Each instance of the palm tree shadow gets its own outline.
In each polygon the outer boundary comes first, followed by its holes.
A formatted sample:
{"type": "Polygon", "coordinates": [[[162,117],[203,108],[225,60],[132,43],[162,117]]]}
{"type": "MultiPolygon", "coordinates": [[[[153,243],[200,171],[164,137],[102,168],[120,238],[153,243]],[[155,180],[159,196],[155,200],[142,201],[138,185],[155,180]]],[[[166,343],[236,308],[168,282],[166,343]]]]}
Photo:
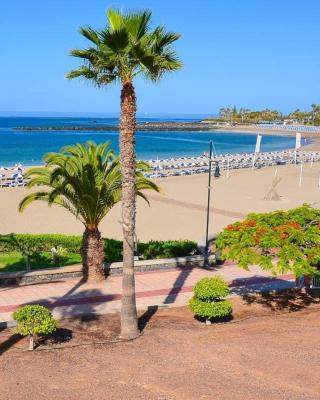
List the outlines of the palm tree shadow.
{"type": "Polygon", "coordinates": [[[67,292],[60,298],[62,299],[69,296],[80,287],[87,282],[87,278],[84,276],[82,277],[81,277],[79,281],[67,292]]]}
{"type": "Polygon", "coordinates": [[[156,304],[155,306],[148,306],[147,310],[138,318],[138,327],[141,333],[143,331],[148,324],[152,317],[155,315],[159,308],[156,304]]]}
{"type": "Polygon", "coordinates": [[[164,304],[170,304],[174,303],[174,302],[181,291],[182,288],[185,282],[192,271],[192,267],[187,267],[189,268],[182,268],[181,267],[180,272],[173,285],[170,291],[166,297],[164,301],[164,304]]]}

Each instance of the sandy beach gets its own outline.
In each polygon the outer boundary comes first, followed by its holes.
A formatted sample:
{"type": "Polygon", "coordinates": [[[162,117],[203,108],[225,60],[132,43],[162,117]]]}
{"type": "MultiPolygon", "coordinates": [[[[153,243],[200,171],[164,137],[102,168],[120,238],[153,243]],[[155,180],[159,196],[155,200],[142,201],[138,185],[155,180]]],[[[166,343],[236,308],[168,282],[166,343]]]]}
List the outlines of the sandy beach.
{"type": "MultiPolygon", "coordinates": [[[[229,180],[225,173],[218,179],[212,179],[212,195],[210,233],[217,232],[233,221],[243,218],[250,212],[265,212],[278,209],[287,209],[308,203],[316,207],[320,206],[319,176],[320,172],[320,163],[314,163],[312,169],[310,164],[303,164],[303,173],[302,186],[299,186],[300,165],[287,165],[275,167],[268,167],[257,170],[248,169],[231,171],[229,180]],[[281,180],[277,188],[278,193],[281,197],[279,201],[267,200],[262,199],[270,189],[276,170],[281,180]]],[[[150,207],[142,200],[138,200],[137,221],[137,235],[139,240],[162,239],[179,239],[186,238],[196,240],[202,240],[205,231],[207,192],[207,173],[189,176],[171,177],[157,180],[162,190],[160,194],[148,192],[150,207]]],[[[83,226],[64,210],[55,206],[49,207],[44,203],[39,202],[29,206],[22,215],[18,213],[18,203],[30,190],[22,188],[0,188],[0,233],[20,232],[25,233],[51,233],[82,234],[83,226]]],[[[119,203],[104,220],[100,227],[104,236],[121,239],[120,210],[119,203]]]]}

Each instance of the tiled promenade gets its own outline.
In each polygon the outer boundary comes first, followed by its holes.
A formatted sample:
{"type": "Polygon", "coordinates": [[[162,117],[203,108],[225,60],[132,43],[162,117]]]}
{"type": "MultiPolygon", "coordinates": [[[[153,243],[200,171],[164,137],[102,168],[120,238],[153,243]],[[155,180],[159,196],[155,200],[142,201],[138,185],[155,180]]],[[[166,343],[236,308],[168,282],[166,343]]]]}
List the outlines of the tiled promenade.
{"type": "MultiPolygon", "coordinates": [[[[40,303],[53,309],[54,314],[58,319],[75,315],[92,313],[103,314],[119,311],[121,303],[121,276],[110,276],[102,283],[81,283],[79,279],[70,279],[45,283],[29,284],[18,286],[0,287],[0,322],[12,321],[12,312],[21,305],[32,303],[40,303]]],[[[293,286],[293,276],[289,275],[280,276],[276,279],[271,278],[269,274],[256,267],[252,267],[250,271],[246,271],[233,264],[227,264],[208,270],[198,268],[157,272],[136,273],[136,284],[137,304],[138,308],[142,309],[152,305],[165,306],[181,306],[186,304],[192,295],[192,286],[203,277],[218,274],[228,281],[232,289],[232,293],[236,294],[254,290],[268,290],[285,288],[293,286]]]]}

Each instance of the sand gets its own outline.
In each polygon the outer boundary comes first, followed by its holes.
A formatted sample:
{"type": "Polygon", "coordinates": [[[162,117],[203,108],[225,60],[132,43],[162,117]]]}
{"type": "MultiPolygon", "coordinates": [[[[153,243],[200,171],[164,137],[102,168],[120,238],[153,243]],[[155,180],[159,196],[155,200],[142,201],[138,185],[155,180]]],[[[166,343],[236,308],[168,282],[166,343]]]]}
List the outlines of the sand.
{"type": "MultiPolygon", "coordinates": [[[[280,201],[264,200],[263,198],[269,189],[274,178],[276,167],[265,168],[258,170],[241,170],[231,171],[230,178],[226,177],[225,173],[218,179],[212,179],[212,198],[210,216],[210,234],[217,232],[230,223],[243,218],[250,212],[264,212],[280,209],[288,209],[307,203],[311,204],[316,207],[320,207],[320,191],[318,186],[320,171],[320,163],[314,163],[312,169],[308,163],[303,166],[303,175],[302,186],[299,187],[300,165],[279,166],[276,171],[281,180],[277,188],[280,197],[280,201]]],[[[139,240],[162,239],[182,239],[186,238],[198,241],[203,239],[205,234],[207,194],[207,174],[186,176],[159,179],[158,183],[161,187],[161,194],[147,192],[150,202],[150,207],[142,200],[138,199],[137,216],[137,236],[139,240]]],[[[29,206],[22,215],[18,213],[18,203],[30,191],[25,188],[0,188],[0,233],[52,233],[81,234],[83,230],[83,225],[63,209],[55,206],[49,207],[44,203],[38,202],[29,206]]],[[[102,222],[100,228],[105,237],[121,238],[121,211],[119,203],[102,222]]]]}

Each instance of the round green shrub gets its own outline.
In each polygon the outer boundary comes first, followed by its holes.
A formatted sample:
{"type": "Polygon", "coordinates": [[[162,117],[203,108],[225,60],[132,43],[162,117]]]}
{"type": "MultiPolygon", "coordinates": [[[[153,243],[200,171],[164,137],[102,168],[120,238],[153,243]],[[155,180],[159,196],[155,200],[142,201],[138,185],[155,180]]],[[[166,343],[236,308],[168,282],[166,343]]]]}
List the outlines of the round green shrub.
{"type": "Polygon", "coordinates": [[[46,307],[39,305],[27,305],[20,308],[12,314],[15,321],[17,321],[17,332],[23,336],[29,336],[31,345],[29,350],[33,350],[33,336],[39,334],[49,334],[54,332],[57,328],[57,324],[50,311],[46,307]]]}
{"type": "Polygon", "coordinates": [[[232,306],[229,300],[224,300],[212,302],[205,302],[198,298],[194,296],[189,302],[189,306],[191,310],[196,316],[207,319],[219,319],[229,317],[232,313],[232,306]]]}
{"type": "Polygon", "coordinates": [[[219,276],[212,277],[205,277],[198,281],[194,287],[194,292],[196,297],[204,301],[211,301],[218,300],[225,297],[229,295],[230,290],[228,284],[219,276]]]}
{"type": "Polygon", "coordinates": [[[212,277],[205,277],[198,281],[194,287],[194,297],[189,302],[189,307],[194,314],[199,317],[204,318],[208,321],[212,319],[220,319],[228,317],[232,314],[232,306],[229,300],[223,300],[230,292],[227,282],[223,280],[220,276],[216,276],[212,277]]]}

